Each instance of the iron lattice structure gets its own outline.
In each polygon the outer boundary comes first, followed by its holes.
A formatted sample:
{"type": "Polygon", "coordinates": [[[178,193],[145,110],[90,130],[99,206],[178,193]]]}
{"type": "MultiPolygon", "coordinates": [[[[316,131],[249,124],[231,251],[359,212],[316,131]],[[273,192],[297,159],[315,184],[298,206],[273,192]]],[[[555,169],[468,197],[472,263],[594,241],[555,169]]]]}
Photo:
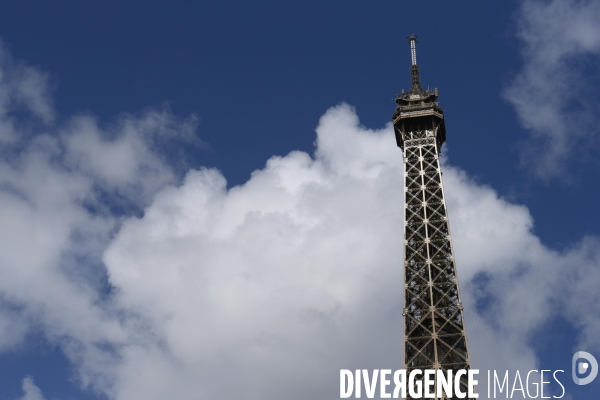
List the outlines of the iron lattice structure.
{"type": "MultiPolygon", "coordinates": [[[[441,147],[446,138],[443,110],[437,101],[438,94],[437,87],[434,91],[424,90],[421,86],[418,67],[416,61],[416,35],[408,38],[411,45],[412,61],[411,71],[412,79],[411,90],[407,93],[402,92],[396,99],[397,106],[393,116],[393,121],[397,143],[404,153],[405,209],[405,225],[404,244],[405,248],[404,275],[405,307],[403,311],[404,325],[404,362],[407,372],[416,369],[454,370],[471,369],[469,352],[446,205],[439,159],[441,147]]],[[[466,376],[462,383],[462,391],[468,393],[466,376]]]]}

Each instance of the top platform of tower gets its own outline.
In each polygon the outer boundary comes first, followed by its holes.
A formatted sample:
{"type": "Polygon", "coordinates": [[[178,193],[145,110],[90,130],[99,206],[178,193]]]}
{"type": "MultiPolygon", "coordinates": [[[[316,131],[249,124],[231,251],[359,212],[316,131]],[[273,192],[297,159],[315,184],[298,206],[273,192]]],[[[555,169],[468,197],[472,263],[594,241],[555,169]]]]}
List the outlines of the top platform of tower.
{"type": "Polygon", "coordinates": [[[414,117],[424,115],[435,115],[443,120],[443,111],[439,103],[436,101],[438,97],[438,91],[436,87],[434,91],[422,90],[415,92],[411,91],[407,93],[401,93],[396,98],[396,102],[397,106],[393,116],[393,122],[395,123],[402,118],[414,117]]]}
{"type": "Polygon", "coordinates": [[[438,97],[438,91],[436,87],[433,91],[423,89],[421,85],[419,73],[419,68],[416,61],[416,47],[417,37],[414,35],[408,37],[411,48],[412,63],[411,68],[411,90],[405,93],[404,90],[396,98],[396,108],[392,117],[398,146],[404,149],[404,142],[408,139],[415,138],[414,130],[423,131],[427,131],[429,135],[434,135],[439,149],[445,140],[445,128],[443,111],[439,103],[436,101],[438,97]]]}

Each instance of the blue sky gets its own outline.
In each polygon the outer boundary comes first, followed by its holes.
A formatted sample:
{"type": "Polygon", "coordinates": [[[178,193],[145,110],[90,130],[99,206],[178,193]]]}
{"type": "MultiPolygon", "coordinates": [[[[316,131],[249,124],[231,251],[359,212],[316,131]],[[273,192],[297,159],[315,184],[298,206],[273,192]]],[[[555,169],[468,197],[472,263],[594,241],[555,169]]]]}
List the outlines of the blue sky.
{"type": "Polygon", "coordinates": [[[378,368],[401,361],[400,325],[401,307],[400,279],[401,201],[401,152],[396,147],[389,126],[395,95],[410,84],[407,34],[419,34],[417,53],[423,85],[439,88],[448,133],[445,179],[461,284],[472,311],[466,316],[475,359],[483,368],[566,369],[567,393],[578,399],[599,393],[598,382],[578,389],[570,380],[570,357],[575,349],[600,355],[598,293],[600,269],[598,195],[598,56],[600,52],[600,8],[596,3],[571,0],[484,2],[387,1],[371,2],[110,2],[5,2],[0,5],[0,125],[3,246],[0,327],[0,400],[168,398],[276,398],[293,392],[297,398],[330,396],[340,368],[378,368]],[[320,371],[319,378],[293,369],[294,354],[300,371],[320,371]]]}

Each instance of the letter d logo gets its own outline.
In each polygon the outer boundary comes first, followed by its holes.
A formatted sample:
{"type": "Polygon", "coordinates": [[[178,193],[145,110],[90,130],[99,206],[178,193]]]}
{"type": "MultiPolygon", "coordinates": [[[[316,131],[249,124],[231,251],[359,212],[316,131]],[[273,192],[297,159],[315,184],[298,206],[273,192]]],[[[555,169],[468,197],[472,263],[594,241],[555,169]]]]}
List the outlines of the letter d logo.
{"type": "Polygon", "coordinates": [[[572,362],[572,377],[575,384],[580,385],[586,385],[592,382],[596,377],[598,373],[598,365],[597,361],[593,355],[584,351],[578,351],[573,355],[572,362]],[[591,370],[588,376],[584,378],[578,378],[577,374],[585,374],[591,365],[591,370]],[[582,358],[588,362],[582,362],[577,365],[577,361],[582,358]]]}

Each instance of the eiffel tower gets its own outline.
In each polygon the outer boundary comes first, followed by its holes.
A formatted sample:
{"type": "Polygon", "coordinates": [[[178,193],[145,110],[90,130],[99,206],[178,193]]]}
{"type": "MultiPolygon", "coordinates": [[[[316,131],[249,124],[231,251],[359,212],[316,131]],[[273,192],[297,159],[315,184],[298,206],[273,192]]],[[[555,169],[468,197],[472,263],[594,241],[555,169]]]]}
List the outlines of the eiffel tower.
{"type": "MultiPolygon", "coordinates": [[[[456,269],[443,186],[441,166],[439,160],[440,150],[446,138],[443,110],[437,100],[439,90],[424,90],[421,85],[416,56],[417,36],[408,36],[411,49],[412,61],[411,70],[412,82],[410,91],[402,93],[396,97],[397,106],[392,117],[397,144],[404,152],[405,207],[404,262],[404,367],[407,371],[431,369],[455,372],[460,369],[471,369],[471,364],[456,269]]],[[[467,378],[461,379],[461,391],[467,394],[467,378]]]]}

